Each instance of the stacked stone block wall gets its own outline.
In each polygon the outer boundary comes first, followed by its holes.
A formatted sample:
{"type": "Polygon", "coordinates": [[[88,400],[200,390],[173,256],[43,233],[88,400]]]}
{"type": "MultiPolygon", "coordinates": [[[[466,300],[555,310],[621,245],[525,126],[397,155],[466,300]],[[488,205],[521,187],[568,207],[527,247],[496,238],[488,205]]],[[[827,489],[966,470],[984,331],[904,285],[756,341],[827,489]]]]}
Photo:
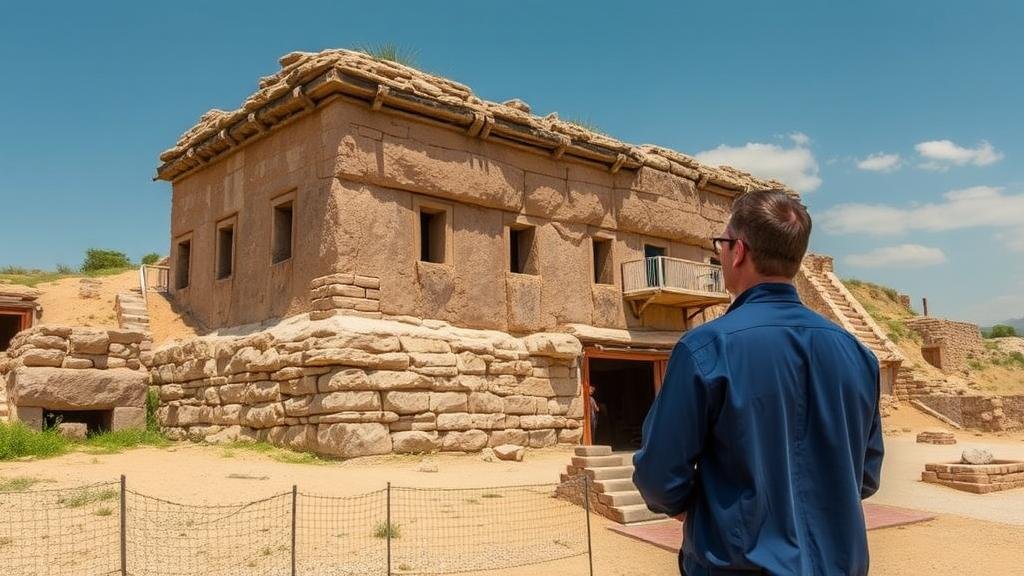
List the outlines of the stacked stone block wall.
{"type": "Polygon", "coordinates": [[[987,431],[1013,431],[1024,430],[1024,395],[1012,396],[970,396],[948,395],[929,395],[915,398],[916,401],[920,402],[930,409],[941,414],[962,427],[987,431]]]}
{"type": "Polygon", "coordinates": [[[969,360],[973,357],[978,357],[984,353],[984,345],[979,327],[973,324],[928,317],[919,317],[904,321],[906,325],[922,336],[924,347],[931,347],[935,346],[941,349],[941,365],[936,367],[948,373],[965,369],[969,360]]]}
{"type": "Polygon", "coordinates": [[[41,426],[44,411],[112,410],[111,429],[144,427],[146,387],[149,379],[145,364],[151,357],[151,343],[145,334],[137,331],[42,325],[23,331],[16,335],[0,364],[0,379],[3,383],[10,417],[37,429],[41,426]]]}
{"type": "Polygon", "coordinates": [[[927,464],[926,469],[922,474],[922,481],[948,486],[957,489],[978,494],[982,494],[1017,488],[1024,488],[1024,462],[1014,461],[995,461],[990,464],[974,465],[953,463],[947,464],[927,464]]]}
{"type": "Polygon", "coordinates": [[[345,313],[311,321],[306,315],[292,317],[269,330],[245,336],[206,337],[161,348],[154,353],[152,380],[159,388],[161,403],[157,416],[165,432],[172,437],[215,442],[250,439],[264,440],[279,446],[343,458],[398,452],[475,451],[505,443],[540,448],[561,443],[579,443],[583,414],[577,363],[583,347],[572,335],[538,333],[520,339],[501,332],[455,328],[443,322],[410,318],[378,319],[345,313]]]}
{"type": "Polygon", "coordinates": [[[312,308],[309,319],[316,320],[324,319],[339,313],[343,313],[378,319],[382,317],[380,310],[380,282],[379,278],[346,273],[338,273],[314,279],[310,286],[311,290],[312,308]]]}

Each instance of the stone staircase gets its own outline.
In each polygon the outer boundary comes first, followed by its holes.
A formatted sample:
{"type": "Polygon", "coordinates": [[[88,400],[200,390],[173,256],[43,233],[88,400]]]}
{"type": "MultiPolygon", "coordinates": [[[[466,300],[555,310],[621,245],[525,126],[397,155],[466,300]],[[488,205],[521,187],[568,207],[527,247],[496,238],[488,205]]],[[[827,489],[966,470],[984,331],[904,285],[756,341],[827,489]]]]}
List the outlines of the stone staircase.
{"type": "Polygon", "coordinates": [[[632,481],[633,469],[631,462],[631,454],[614,454],[610,446],[577,446],[565,473],[561,475],[561,482],[567,482],[585,475],[589,478],[591,510],[619,523],[627,524],[664,519],[666,516],[652,512],[648,509],[632,481]]]}
{"type": "Polygon", "coordinates": [[[814,291],[818,306],[810,306],[816,309],[824,307],[824,315],[839,324],[854,335],[875,354],[881,363],[902,363],[904,358],[901,352],[842,283],[834,273],[831,258],[826,256],[808,255],[801,267],[799,280],[805,281],[814,291]]]}
{"type": "Polygon", "coordinates": [[[146,303],[139,289],[133,289],[130,291],[117,294],[115,300],[115,310],[118,322],[120,328],[127,330],[138,331],[146,333],[150,332],[149,316],[146,303]]]}

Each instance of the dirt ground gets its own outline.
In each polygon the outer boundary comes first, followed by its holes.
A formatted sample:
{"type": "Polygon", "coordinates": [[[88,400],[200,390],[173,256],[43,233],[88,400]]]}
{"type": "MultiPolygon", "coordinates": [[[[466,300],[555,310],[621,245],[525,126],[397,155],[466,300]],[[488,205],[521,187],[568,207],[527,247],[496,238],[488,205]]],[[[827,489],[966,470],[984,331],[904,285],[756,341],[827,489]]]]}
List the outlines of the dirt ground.
{"type": "MultiPolygon", "coordinates": [[[[70,454],[56,459],[0,464],[0,479],[27,477],[50,480],[32,489],[46,489],[114,479],[126,473],[129,489],[175,502],[211,504],[252,500],[288,491],[294,483],[306,494],[353,495],[382,489],[389,480],[395,486],[459,488],[488,487],[556,482],[571,453],[565,448],[529,451],[524,463],[483,462],[479,455],[443,454],[427,456],[388,456],[318,464],[285,463],[248,450],[178,443],[170,448],[141,448],[115,455],[70,454]],[[418,471],[426,460],[436,465],[437,472],[418,471]]],[[[924,462],[954,459],[966,445],[983,445],[993,449],[998,456],[1024,458],[1024,435],[980,436],[958,430],[958,446],[917,445],[913,438],[918,430],[944,428],[933,419],[905,407],[887,420],[887,450],[882,488],[871,502],[933,511],[937,519],[918,524],[869,532],[873,574],[901,576],[971,572],[1003,575],[1024,574],[1020,551],[1024,549],[1024,491],[979,496],[919,482],[924,462]]],[[[677,566],[674,554],[608,531],[609,521],[593,515],[592,520],[595,574],[612,576],[674,574],[677,566]]],[[[587,574],[586,556],[497,571],[469,572],[483,576],[523,576],[541,574],[587,574]]]]}
{"type": "Polygon", "coordinates": [[[42,323],[117,328],[117,322],[114,310],[115,295],[139,287],[138,270],[131,270],[120,274],[89,279],[97,282],[98,298],[81,298],[78,293],[82,278],[66,278],[51,282],[38,284],[36,288],[42,292],[38,300],[43,308],[42,323]]]}

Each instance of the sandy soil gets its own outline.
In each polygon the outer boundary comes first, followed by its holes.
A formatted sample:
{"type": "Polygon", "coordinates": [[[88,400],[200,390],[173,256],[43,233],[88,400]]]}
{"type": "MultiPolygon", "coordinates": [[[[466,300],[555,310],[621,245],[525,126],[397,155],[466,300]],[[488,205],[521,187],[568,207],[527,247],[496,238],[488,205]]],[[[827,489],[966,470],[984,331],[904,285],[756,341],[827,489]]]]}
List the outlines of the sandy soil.
{"type": "Polygon", "coordinates": [[[66,278],[52,282],[42,283],[35,287],[42,292],[38,300],[43,308],[42,323],[117,328],[117,322],[114,310],[115,295],[138,287],[138,270],[131,270],[120,274],[95,278],[99,283],[97,287],[99,294],[99,298],[80,298],[79,293],[82,277],[66,278]]]}
{"type": "MultiPolygon", "coordinates": [[[[286,492],[296,483],[304,494],[353,495],[379,490],[390,480],[394,486],[467,488],[555,482],[570,456],[567,448],[530,451],[524,463],[482,462],[479,455],[387,456],[313,465],[278,462],[262,454],[234,448],[179,444],[166,449],[144,448],[113,455],[70,454],[56,459],[0,464],[0,478],[27,477],[51,480],[32,489],[47,489],[115,479],[122,473],[127,475],[129,489],[167,500],[186,503],[224,503],[251,500],[286,492]],[[425,459],[437,464],[437,473],[417,471],[425,459]]],[[[985,444],[1007,457],[1024,457],[1024,437],[977,437],[964,432],[961,446],[915,445],[912,434],[923,428],[938,428],[931,419],[904,408],[892,422],[913,431],[886,438],[888,452],[883,475],[883,488],[871,501],[938,512],[937,520],[910,526],[873,531],[869,536],[875,574],[890,575],[946,574],[962,571],[965,566],[990,574],[1024,574],[1017,564],[1024,540],[1024,491],[980,496],[922,483],[918,480],[924,462],[954,458],[965,445],[985,444]]],[[[674,574],[676,561],[673,554],[608,531],[609,522],[597,516],[592,517],[595,574],[608,575],[674,574]]],[[[516,568],[470,574],[512,576],[544,574],[587,574],[587,562],[584,556],[516,568]]]]}
{"type": "Polygon", "coordinates": [[[158,346],[172,339],[186,339],[195,337],[203,332],[200,326],[186,313],[178,309],[164,293],[148,292],[147,307],[150,319],[150,326],[154,344],[158,346]]]}

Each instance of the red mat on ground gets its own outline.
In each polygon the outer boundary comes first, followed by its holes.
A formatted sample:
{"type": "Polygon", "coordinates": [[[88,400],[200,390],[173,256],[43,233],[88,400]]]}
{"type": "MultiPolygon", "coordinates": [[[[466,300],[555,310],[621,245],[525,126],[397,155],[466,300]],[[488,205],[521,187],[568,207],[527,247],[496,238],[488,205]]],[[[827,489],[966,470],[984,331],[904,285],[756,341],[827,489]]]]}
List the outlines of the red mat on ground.
{"type": "MultiPolygon", "coordinates": [[[[629,526],[610,526],[609,530],[643,541],[673,552],[678,552],[681,546],[682,538],[681,523],[675,520],[665,520],[648,524],[629,526]]],[[[863,503],[867,530],[911,524],[933,519],[934,515],[915,510],[888,506],[863,503]]]]}

